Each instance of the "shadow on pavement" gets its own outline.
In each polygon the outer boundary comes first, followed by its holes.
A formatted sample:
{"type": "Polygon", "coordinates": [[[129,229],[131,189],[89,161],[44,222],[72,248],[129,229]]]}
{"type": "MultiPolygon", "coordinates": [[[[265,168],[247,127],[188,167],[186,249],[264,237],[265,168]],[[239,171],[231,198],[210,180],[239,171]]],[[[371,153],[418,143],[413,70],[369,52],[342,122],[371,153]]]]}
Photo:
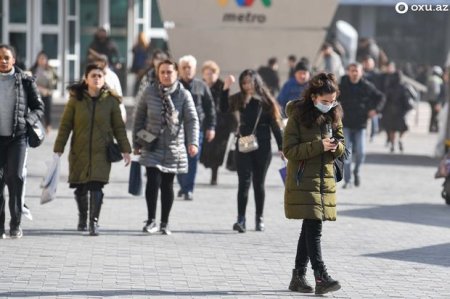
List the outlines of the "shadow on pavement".
{"type": "Polygon", "coordinates": [[[450,243],[445,243],[447,244],[442,244],[410,249],[395,251],[386,252],[371,254],[363,255],[369,257],[373,257],[396,260],[421,263],[440,266],[446,267],[450,267],[450,258],[448,254],[450,251],[450,243]]]}
{"type": "Polygon", "coordinates": [[[403,222],[426,225],[435,226],[446,227],[450,228],[450,207],[444,205],[430,204],[404,204],[400,205],[389,205],[375,206],[368,208],[349,210],[343,211],[338,214],[351,217],[365,218],[368,219],[383,220],[403,222]]]}
{"type": "Polygon", "coordinates": [[[427,156],[420,155],[402,154],[393,154],[385,153],[387,154],[377,153],[368,153],[366,157],[365,163],[385,165],[393,165],[414,166],[437,167],[439,164],[439,159],[434,158],[427,156]]]}
{"type": "MultiPolygon", "coordinates": [[[[25,229],[23,233],[27,236],[36,236],[40,237],[53,236],[89,236],[88,231],[81,232],[74,229],[47,229],[25,229]]],[[[104,229],[100,228],[99,235],[126,235],[132,237],[149,237],[150,235],[139,230],[126,230],[108,229],[104,229]]],[[[172,230],[173,233],[180,234],[220,235],[224,235],[237,234],[231,230],[172,230]]],[[[162,234],[155,233],[150,236],[157,236],[162,234]]]]}
{"type": "Polygon", "coordinates": [[[208,296],[232,296],[245,297],[254,295],[259,296],[267,295],[268,296],[282,296],[284,292],[286,296],[291,296],[292,292],[285,290],[271,290],[249,291],[171,291],[155,290],[131,289],[129,290],[96,290],[88,291],[90,290],[80,291],[22,291],[4,292],[0,293],[0,297],[19,298],[45,296],[64,296],[85,297],[92,296],[111,297],[116,296],[114,297],[145,296],[165,296],[163,297],[172,296],[203,297],[208,296]]]}

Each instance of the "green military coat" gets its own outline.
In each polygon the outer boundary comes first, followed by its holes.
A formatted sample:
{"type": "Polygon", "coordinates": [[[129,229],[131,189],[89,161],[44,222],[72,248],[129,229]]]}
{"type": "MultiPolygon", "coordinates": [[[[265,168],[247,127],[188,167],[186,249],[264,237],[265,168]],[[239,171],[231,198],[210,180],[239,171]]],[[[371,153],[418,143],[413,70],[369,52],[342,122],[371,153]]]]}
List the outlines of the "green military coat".
{"type": "MultiPolygon", "coordinates": [[[[310,128],[304,127],[300,122],[298,112],[294,109],[293,101],[287,105],[286,111],[289,118],[284,131],[283,144],[283,152],[288,161],[285,188],[284,204],[286,217],[290,219],[336,220],[336,183],[334,175],[334,158],[343,155],[345,149],[344,142],[340,143],[336,151],[333,153],[329,151],[325,152],[323,147],[321,129],[319,125],[314,125],[310,128]]],[[[343,139],[343,130],[342,123],[339,124],[334,133],[335,137],[343,139]]]]}
{"type": "Polygon", "coordinates": [[[61,121],[58,133],[54,146],[54,152],[63,152],[70,134],[72,133],[69,156],[69,183],[79,184],[94,181],[108,183],[111,165],[106,156],[106,150],[107,144],[111,141],[114,136],[118,143],[122,153],[131,153],[131,148],[127,138],[125,126],[121,116],[121,112],[119,106],[120,102],[120,98],[114,95],[108,90],[103,90],[98,100],[93,101],[89,95],[85,93],[81,101],[76,99],[75,95],[71,95],[68,102],[65,107],[61,121]]]}

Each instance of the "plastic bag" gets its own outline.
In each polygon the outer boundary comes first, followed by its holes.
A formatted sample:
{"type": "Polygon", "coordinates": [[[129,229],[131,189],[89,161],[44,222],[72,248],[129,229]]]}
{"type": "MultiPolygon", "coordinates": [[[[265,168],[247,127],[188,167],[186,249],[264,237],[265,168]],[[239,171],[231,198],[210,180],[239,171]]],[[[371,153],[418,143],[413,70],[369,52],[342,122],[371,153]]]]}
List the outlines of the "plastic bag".
{"type": "Polygon", "coordinates": [[[49,162],[47,172],[41,184],[41,188],[43,188],[41,196],[41,204],[47,203],[55,199],[56,195],[57,186],[59,182],[60,160],[60,156],[54,153],[52,161],[49,162]]]}

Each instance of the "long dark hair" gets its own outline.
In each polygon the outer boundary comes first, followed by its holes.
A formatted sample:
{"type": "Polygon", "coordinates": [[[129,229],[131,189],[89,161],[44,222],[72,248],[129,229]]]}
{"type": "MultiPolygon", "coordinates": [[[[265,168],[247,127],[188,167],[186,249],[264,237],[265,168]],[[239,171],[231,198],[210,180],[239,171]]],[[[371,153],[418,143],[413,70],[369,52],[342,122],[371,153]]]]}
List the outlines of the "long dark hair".
{"type": "Polygon", "coordinates": [[[48,56],[46,52],[42,50],[37,54],[36,59],[33,65],[30,69],[33,74],[35,74],[36,70],[38,66],[38,63],[39,57],[44,56],[45,56],[47,60],[47,64],[46,64],[45,68],[47,71],[50,67],[48,61],[48,56]]]}
{"type": "Polygon", "coordinates": [[[299,115],[300,123],[307,128],[311,128],[315,124],[320,125],[330,121],[334,129],[336,129],[338,123],[341,119],[343,114],[342,108],[340,104],[333,108],[325,114],[321,113],[318,109],[315,108],[312,97],[316,96],[336,93],[337,97],[339,94],[339,87],[333,73],[320,73],[310,79],[308,86],[303,92],[301,100],[297,103],[295,107],[299,115]]]}
{"type": "Polygon", "coordinates": [[[281,128],[281,116],[280,109],[278,103],[271,94],[260,76],[257,72],[251,69],[246,69],[240,74],[239,79],[239,85],[241,92],[242,97],[238,97],[236,102],[231,103],[231,107],[232,111],[239,110],[245,107],[245,93],[243,87],[244,78],[249,77],[253,83],[255,89],[255,93],[262,99],[263,107],[266,111],[269,111],[275,121],[276,120],[281,128]]]}
{"type": "MultiPolygon", "coordinates": [[[[83,99],[83,95],[84,93],[88,88],[88,87],[84,79],[83,79],[78,82],[70,85],[67,88],[71,95],[75,95],[76,99],[80,101],[83,99]]],[[[102,67],[95,63],[91,63],[86,66],[84,74],[84,78],[87,78],[88,74],[93,70],[100,70],[104,75],[106,71],[102,67]]],[[[106,82],[102,88],[103,89],[108,89],[106,82]]]]}

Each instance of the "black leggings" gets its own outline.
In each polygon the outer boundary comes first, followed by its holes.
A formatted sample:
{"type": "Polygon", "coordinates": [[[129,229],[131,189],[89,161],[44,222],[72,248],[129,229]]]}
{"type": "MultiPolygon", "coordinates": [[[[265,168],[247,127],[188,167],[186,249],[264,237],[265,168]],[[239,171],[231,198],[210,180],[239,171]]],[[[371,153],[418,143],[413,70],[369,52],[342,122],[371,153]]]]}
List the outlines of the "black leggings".
{"type": "Polygon", "coordinates": [[[145,191],[148,213],[148,220],[154,220],[156,215],[157,202],[159,189],[161,189],[161,222],[168,223],[168,219],[174,199],[173,183],[175,174],[171,173],[165,173],[161,172],[158,168],[152,167],[146,167],[147,175],[146,193],[145,191]]]}
{"type": "Polygon", "coordinates": [[[258,150],[248,153],[242,153],[238,152],[236,162],[239,181],[238,192],[238,216],[245,216],[248,199],[248,194],[251,182],[253,182],[253,186],[255,199],[256,216],[259,217],[263,216],[265,193],[264,185],[267,172],[272,156],[270,140],[262,140],[259,144],[258,150]]]}
{"type": "Polygon", "coordinates": [[[321,246],[322,220],[303,219],[303,222],[297,248],[297,251],[295,263],[295,269],[301,269],[306,268],[309,260],[311,261],[312,268],[315,270],[319,270],[323,269],[324,263],[322,259],[321,246]]]}

